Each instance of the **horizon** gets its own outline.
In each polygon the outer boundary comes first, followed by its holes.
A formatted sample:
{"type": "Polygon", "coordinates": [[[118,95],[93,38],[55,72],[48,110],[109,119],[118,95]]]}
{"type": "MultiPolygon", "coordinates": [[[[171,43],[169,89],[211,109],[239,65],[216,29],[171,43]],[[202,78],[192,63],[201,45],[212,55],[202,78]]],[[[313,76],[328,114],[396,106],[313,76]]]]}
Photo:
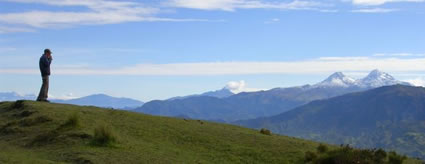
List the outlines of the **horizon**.
{"type": "MultiPolygon", "coordinates": [[[[346,77],[352,78],[354,80],[359,81],[365,78],[369,77],[370,73],[377,71],[379,73],[381,73],[388,74],[378,69],[374,69],[364,76],[359,78],[357,78],[348,75],[343,72],[335,72],[330,75],[325,79],[322,80],[315,83],[307,84],[301,84],[293,86],[281,87],[278,86],[266,89],[264,89],[246,88],[246,84],[245,81],[234,81],[228,82],[223,88],[207,91],[205,91],[201,93],[192,93],[188,95],[180,95],[163,99],[155,99],[146,101],[128,97],[124,96],[112,96],[105,93],[91,93],[91,94],[79,97],[73,97],[73,95],[70,95],[66,97],[55,97],[50,95],[51,99],[56,100],[68,100],[84,98],[85,97],[101,95],[114,97],[119,98],[128,98],[146,103],[147,102],[157,100],[168,100],[173,98],[191,96],[196,95],[200,95],[207,92],[215,91],[219,91],[225,89],[226,89],[233,93],[233,94],[237,94],[245,92],[253,92],[266,91],[278,88],[303,87],[302,86],[308,85],[310,86],[317,85],[327,80],[336,74],[341,73],[346,77]]],[[[35,93],[26,94],[18,93],[14,91],[9,91],[11,92],[0,92],[1,93],[14,93],[20,95],[18,96],[28,97],[28,96],[32,97],[36,97],[35,93]]],[[[413,82],[406,82],[411,85],[418,87],[424,87],[413,82]]],[[[399,81],[401,82],[405,82],[407,81],[399,81]]],[[[360,74],[355,74],[358,75],[360,74]]]]}
{"type": "Polygon", "coordinates": [[[322,1],[230,0],[196,2],[196,0],[163,0],[154,2],[129,0],[121,1],[94,0],[90,1],[30,0],[0,0],[0,53],[3,59],[0,63],[0,92],[16,92],[20,94],[37,93],[41,82],[38,67],[38,59],[45,48],[50,48],[53,52],[51,84],[51,95],[58,98],[81,97],[93,94],[101,93],[116,97],[126,97],[147,102],[147,101],[201,93],[221,89],[230,82],[234,84],[243,81],[242,91],[296,86],[320,82],[334,72],[342,72],[357,79],[366,75],[373,69],[378,69],[393,76],[398,80],[410,82],[418,86],[425,86],[425,42],[424,1],[378,1],[374,0],[322,1]]]}

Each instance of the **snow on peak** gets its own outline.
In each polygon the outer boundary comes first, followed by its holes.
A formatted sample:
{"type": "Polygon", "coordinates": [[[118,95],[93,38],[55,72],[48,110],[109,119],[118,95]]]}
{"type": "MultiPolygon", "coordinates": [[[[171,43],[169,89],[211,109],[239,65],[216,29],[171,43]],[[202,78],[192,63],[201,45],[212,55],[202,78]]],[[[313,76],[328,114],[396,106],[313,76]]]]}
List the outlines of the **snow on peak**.
{"type": "Polygon", "coordinates": [[[395,78],[388,74],[378,70],[376,69],[372,71],[364,78],[360,79],[357,81],[360,86],[363,87],[372,87],[372,88],[384,86],[399,84],[403,84],[404,83],[395,79],[395,78]]]}
{"type": "Polygon", "coordinates": [[[376,70],[371,71],[367,76],[361,79],[356,80],[352,78],[347,76],[340,72],[337,72],[328,77],[327,79],[317,84],[313,85],[313,87],[346,87],[344,88],[350,87],[371,88],[375,88],[385,86],[400,84],[405,85],[412,85],[409,83],[396,80],[393,76],[392,76],[387,73],[383,72],[379,70],[375,69],[376,70]]]}
{"type": "Polygon", "coordinates": [[[313,86],[318,87],[349,87],[355,84],[355,79],[352,78],[345,75],[341,72],[336,72],[323,81],[313,86]]]}
{"type": "Polygon", "coordinates": [[[386,80],[395,80],[395,78],[388,74],[379,70],[375,69],[376,70],[371,71],[368,76],[363,79],[371,79],[371,80],[375,79],[375,80],[379,79],[386,80]]]}

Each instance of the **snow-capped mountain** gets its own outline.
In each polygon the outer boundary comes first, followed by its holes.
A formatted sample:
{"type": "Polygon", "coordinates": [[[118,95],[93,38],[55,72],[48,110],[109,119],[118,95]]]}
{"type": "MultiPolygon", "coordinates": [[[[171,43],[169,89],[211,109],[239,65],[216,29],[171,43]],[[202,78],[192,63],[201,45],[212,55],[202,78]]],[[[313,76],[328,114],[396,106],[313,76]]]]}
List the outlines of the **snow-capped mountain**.
{"type": "Polygon", "coordinates": [[[343,74],[342,72],[336,72],[323,81],[317,84],[313,85],[313,87],[351,87],[356,85],[356,80],[343,74]]]}
{"type": "Polygon", "coordinates": [[[411,84],[409,83],[400,81],[395,79],[395,78],[388,74],[378,70],[376,69],[371,72],[365,77],[356,81],[359,86],[365,88],[375,88],[383,86],[387,86],[392,85],[399,84],[411,86],[411,84]]]}
{"type": "Polygon", "coordinates": [[[354,87],[369,89],[370,88],[374,88],[399,84],[403,85],[412,86],[410,83],[397,80],[392,76],[387,73],[386,73],[376,69],[372,71],[365,77],[364,78],[355,80],[355,79],[347,76],[340,72],[337,72],[328,77],[327,79],[319,83],[312,86],[312,88],[318,88],[341,87],[345,88],[354,87]]]}
{"type": "Polygon", "coordinates": [[[139,108],[134,111],[148,114],[166,116],[177,116],[179,117],[183,115],[195,119],[228,121],[241,120],[276,115],[293,109],[300,106],[316,100],[321,100],[343,95],[349,93],[364,91],[370,89],[375,88],[389,84],[409,84],[404,82],[398,81],[393,78],[389,75],[374,70],[368,77],[357,80],[347,76],[340,72],[334,73],[326,79],[314,85],[307,85],[285,88],[275,88],[270,90],[254,92],[243,92],[231,96],[219,98],[211,96],[200,96],[200,95],[176,99],[161,101],[151,101],[139,108]],[[376,81],[382,82],[377,83],[376,81]]]}

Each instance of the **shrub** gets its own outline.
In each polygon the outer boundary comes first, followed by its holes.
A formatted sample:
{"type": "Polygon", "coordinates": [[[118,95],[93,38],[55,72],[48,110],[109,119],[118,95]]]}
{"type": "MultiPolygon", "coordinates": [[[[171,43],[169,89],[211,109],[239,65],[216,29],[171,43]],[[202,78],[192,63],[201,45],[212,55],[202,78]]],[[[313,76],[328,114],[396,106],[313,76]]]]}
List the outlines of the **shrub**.
{"type": "Polygon", "coordinates": [[[348,145],[342,145],[339,149],[327,150],[327,147],[324,145],[319,145],[316,151],[321,152],[317,154],[310,152],[306,152],[304,160],[309,163],[320,164],[326,164],[330,163],[341,164],[359,163],[370,164],[402,164],[407,157],[396,154],[398,153],[392,152],[388,153],[388,159],[387,154],[384,150],[380,149],[357,149],[353,148],[348,145]]]}
{"type": "Polygon", "coordinates": [[[76,113],[74,113],[68,117],[67,121],[60,127],[64,127],[62,128],[67,127],[73,128],[81,126],[80,125],[80,119],[78,113],[74,112],[76,113]]]}
{"type": "Polygon", "coordinates": [[[261,134],[270,135],[271,135],[271,131],[265,128],[262,128],[260,131],[261,134]]]}
{"type": "Polygon", "coordinates": [[[382,149],[377,149],[379,150],[375,150],[374,153],[374,157],[373,161],[376,163],[383,163],[383,162],[386,158],[387,157],[387,153],[382,149]]]}
{"type": "Polygon", "coordinates": [[[328,151],[328,147],[326,145],[320,144],[317,148],[318,153],[324,153],[328,151]]]}
{"type": "Polygon", "coordinates": [[[402,164],[405,159],[407,159],[407,157],[405,156],[398,155],[396,152],[392,151],[393,152],[389,152],[388,159],[388,163],[391,164],[402,164]]]}
{"type": "Polygon", "coordinates": [[[315,160],[317,158],[317,154],[313,152],[309,151],[308,150],[305,154],[305,161],[308,162],[315,160]]]}
{"type": "Polygon", "coordinates": [[[115,134],[110,127],[107,126],[103,124],[94,129],[94,136],[92,140],[92,144],[96,146],[112,146],[117,140],[117,138],[115,134]]]}
{"type": "Polygon", "coordinates": [[[12,109],[19,109],[24,107],[24,100],[17,100],[16,102],[12,104],[12,109]]]}

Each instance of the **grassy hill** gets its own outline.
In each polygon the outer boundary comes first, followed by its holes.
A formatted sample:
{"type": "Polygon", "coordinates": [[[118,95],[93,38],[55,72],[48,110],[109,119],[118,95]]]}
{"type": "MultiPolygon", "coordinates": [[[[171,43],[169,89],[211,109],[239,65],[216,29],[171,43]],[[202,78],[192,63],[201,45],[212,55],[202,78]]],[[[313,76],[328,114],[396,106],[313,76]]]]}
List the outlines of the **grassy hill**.
{"type": "Polygon", "coordinates": [[[71,105],[41,103],[29,101],[20,101],[16,102],[0,102],[0,163],[55,163],[59,162],[74,163],[302,163],[305,152],[315,150],[319,143],[288,137],[274,135],[270,136],[262,134],[257,131],[230,125],[191,120],[152,116],[124,111],[111,110],[93,107],[83,107],[71,105]],[[118,141],[108,146],[95,146],[92,141],[94,136],[94,129],[100,127],[106,127],[106,131],[112,133],[118,141]]]}
{"type": "MultiPolygon", "coordinates": [[[[129,112],[91,107],[84,107],[71,105],[43,103],[28,101],[18,101],[16,102],[0,102],[0,163],[118,163],[292,163],[303,163],[307,152],[314,152],[320,143],[276,135],[266,135],[254,130],[235,126],[201,121],[152,116],[129,112]],[[103,136],[108,136],[116,140],[100,146],[103,136]],[[96,135],[102,132],[107,135],[96,135]]],[[[405,163],[420,163],[409,158],[405,163]]],[[[336,147],[330,146],[331,151],[336,147]]]]}

